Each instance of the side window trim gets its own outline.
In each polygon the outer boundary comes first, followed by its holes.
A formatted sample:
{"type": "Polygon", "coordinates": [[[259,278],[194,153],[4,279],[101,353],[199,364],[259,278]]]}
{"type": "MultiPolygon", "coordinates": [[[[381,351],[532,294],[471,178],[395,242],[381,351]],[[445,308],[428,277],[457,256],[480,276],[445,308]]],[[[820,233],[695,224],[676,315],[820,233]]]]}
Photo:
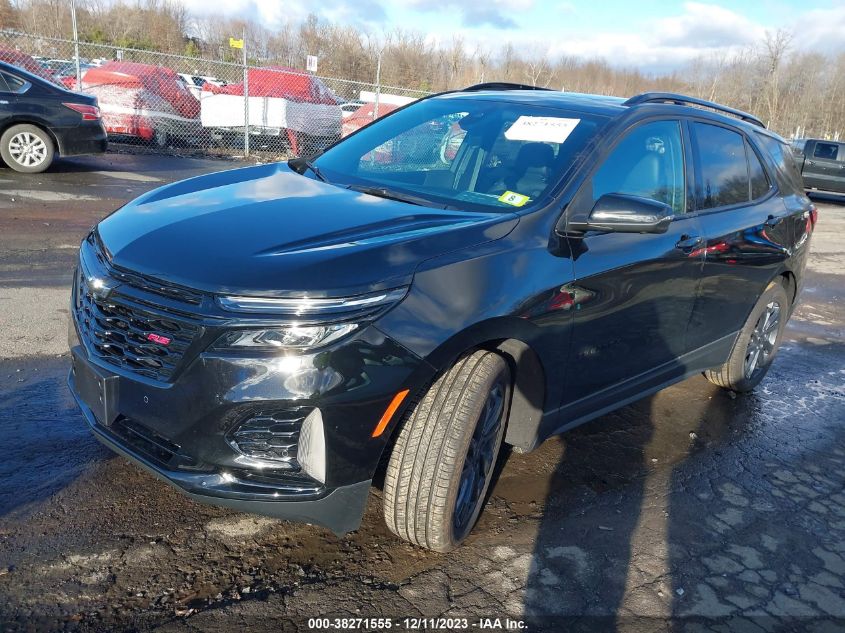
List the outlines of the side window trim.
{"type": "Polygon", "coordinates": [[[4,73],[0,73],[0,93],[7,94],[15,94],[11,90],[6,81],[4,73]]]}
{"type": "Polygon", "coordinates": [[[683,117],[680,121],[683,137],[686,181],[686,211],[685,216],[695,215],[699,212],[696,193],[697,189],[697,182],[699,167],[697,163],[697,155],[694,150],[691,127],[691,120],[687,117],[683,117]]]}

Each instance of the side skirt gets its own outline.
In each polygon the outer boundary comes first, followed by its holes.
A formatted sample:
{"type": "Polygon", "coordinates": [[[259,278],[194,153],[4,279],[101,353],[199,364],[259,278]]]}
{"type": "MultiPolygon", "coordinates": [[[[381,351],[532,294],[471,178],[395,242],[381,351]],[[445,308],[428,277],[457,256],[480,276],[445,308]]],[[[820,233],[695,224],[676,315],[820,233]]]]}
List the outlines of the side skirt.
{"type": "Polygon", "coordinates": [[[567,431],[624,406],[648,396],[710,368],[723,364],[728,357],[739,331],[737,331],[656,368],[546,413],[538,431],[538,435],[531,450],[550,437],[567,431]]]}

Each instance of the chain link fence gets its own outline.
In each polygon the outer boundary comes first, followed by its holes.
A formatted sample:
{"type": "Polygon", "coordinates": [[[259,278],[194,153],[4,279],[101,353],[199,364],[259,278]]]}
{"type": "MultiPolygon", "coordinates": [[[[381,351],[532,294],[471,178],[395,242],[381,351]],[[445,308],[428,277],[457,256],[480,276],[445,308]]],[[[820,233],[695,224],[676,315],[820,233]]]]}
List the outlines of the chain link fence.
{"type": "Polygon", "coordinates": [[[0,60],[16,65],[66,87],[96,96],[110,141],[124,149],[147,148],[157,152],[239,156],[253,155],[270,160],[311,155],[394,109],[429,93],[421,91],[321,76],[301,70],[272,65],[264,66],[218,61],[93,43],[41,37],[10,30],[0,30],[0,60]]]}

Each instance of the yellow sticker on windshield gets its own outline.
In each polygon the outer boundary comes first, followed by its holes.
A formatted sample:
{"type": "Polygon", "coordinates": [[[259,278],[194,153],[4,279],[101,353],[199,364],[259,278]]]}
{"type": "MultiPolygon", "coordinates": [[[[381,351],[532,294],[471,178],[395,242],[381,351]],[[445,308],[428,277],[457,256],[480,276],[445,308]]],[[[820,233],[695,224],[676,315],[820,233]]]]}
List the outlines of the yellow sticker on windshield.
{"type": "Polygon", "coordinates": [[[520,207],[526,204],[530,199],[530,197],[510,191],[507,191],[498,198],[499,201],[513,206],[520,207]]]}

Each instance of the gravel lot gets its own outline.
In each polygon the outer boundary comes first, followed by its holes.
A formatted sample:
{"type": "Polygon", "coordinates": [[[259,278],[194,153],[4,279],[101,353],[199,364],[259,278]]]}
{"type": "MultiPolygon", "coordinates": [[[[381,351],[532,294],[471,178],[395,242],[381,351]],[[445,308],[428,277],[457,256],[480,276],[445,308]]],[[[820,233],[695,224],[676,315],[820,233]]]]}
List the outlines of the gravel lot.
{"type": "Polygon", "coordinates": [[[735,397],[696,377],[547,442],[531,455],[511,455],[503,467],[483,518],[465,547],[447,556],[416,549],[392,537],[381,522],[380,492],[374,488],[361,530],[340,539],[325,530],[199,505],[110,452],[90,436],[65,387],[68,286],[77,244],[91,225],[129,199],[164,182],[231,167],[237,163],[168,157],[110,155],[58,162],[48,173],[28,177],[0,169],[0,428],[6,449],[0,472],[0,630],[133,630],[146,631],[304,631],[311,616],[450,616],[518,618],[534,630],[662,631],[667,630],[845,630],[845,254],[845,200],[819,199],[820,218],[802,300],[771,373],[755,394],[735,397]]]}

